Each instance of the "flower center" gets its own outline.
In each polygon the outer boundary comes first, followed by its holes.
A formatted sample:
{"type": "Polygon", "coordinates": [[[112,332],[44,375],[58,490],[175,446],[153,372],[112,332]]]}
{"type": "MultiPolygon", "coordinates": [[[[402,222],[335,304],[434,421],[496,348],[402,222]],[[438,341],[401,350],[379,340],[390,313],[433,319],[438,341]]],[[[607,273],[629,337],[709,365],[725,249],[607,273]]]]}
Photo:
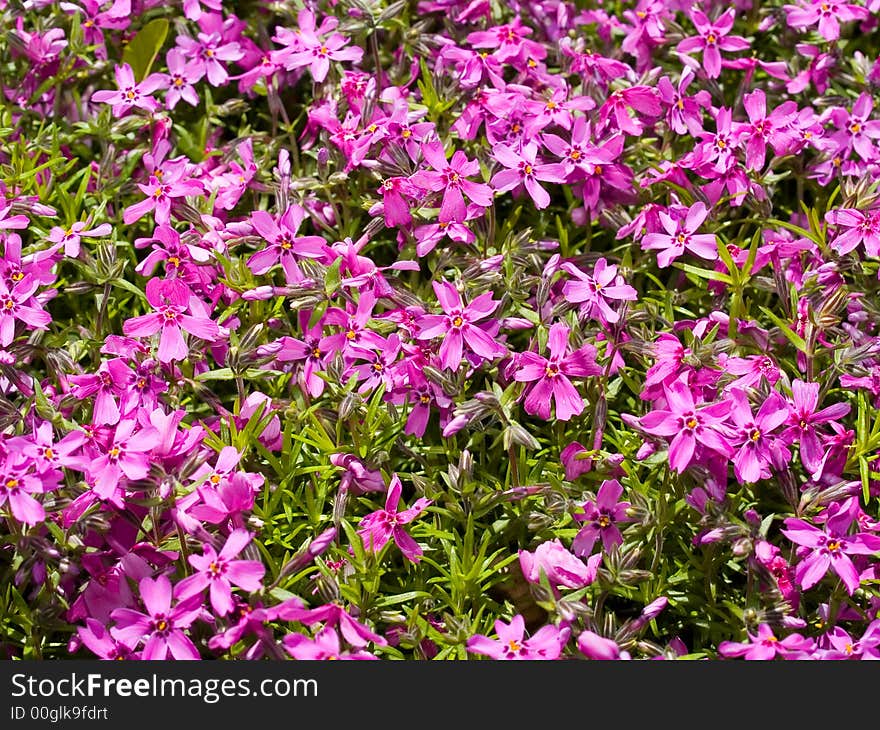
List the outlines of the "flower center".
{"type": "Polygon", "coordinates": [[[685,424],[688,429],[693,429],[697,427],[698,423],[697,419],[695,417],[691,416],[686,422],[685,424]]]}
{"type": "Polygon", "coordinates": [[[707,44],[712,45],[716,44],[716,35],[713,33],[709,33],[706,39],[707,44]]]}
{"type": "Polygon", "coordinates": [[[559,369],[557,365],[552,364],[547,366],[545,373],[547,378],[553,378],[558,375],[559,369]]]}
{"type": "Polygon", "coordinates": [[[155,628],[157,632],[162,633],[166,632],[169,627],[168,621],[163,618],[159,618],[155,623],[155,628]]]}
{"type": "Polygon", "coordinates": [[[419,398],[420,404],[421,402],[424,406],[430,403],[431,397],[427,394],[422,394],[419,398]]]}
{"type": "Polygon", "coordinates": [[[597,523],[600,528],[606,528],[611,525],[611,521],[608,516],[603,514],[598,517],[597,523]]]}
{"type": "Polygon", "coordinates": [[[464,322],[463,318],[460,316],[455,316],[452,320],[452,326],[458,328],[462,326],[464,322]]]}
{"type": "Polygon", "coordinates": [[[759,429],[756,428],[751,431],[749,438],[751,439],[751,441],[756,443],[760,440],[762,435],[759,429]]]}
{"type": "Polygon", "coordinates": [[[524,166],[523,171],[525,175],[529,175],[533,174],[533,168],[531,164],[526,163],[524,166]]]}

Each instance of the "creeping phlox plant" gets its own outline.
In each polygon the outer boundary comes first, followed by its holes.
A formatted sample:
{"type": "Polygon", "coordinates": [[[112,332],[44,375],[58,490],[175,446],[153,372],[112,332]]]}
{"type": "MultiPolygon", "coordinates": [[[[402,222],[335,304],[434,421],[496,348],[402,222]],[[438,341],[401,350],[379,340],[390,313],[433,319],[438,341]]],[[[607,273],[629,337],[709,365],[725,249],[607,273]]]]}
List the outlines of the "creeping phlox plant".
{"type": "Polygon", "coordinates": [[[202,659],[880,659],[880,283],[880,75],[879,0],[692,1],[355,0],[233,3],[220,0],[2,0],[0,14],[0,652],[3,658],[202,659]]]}

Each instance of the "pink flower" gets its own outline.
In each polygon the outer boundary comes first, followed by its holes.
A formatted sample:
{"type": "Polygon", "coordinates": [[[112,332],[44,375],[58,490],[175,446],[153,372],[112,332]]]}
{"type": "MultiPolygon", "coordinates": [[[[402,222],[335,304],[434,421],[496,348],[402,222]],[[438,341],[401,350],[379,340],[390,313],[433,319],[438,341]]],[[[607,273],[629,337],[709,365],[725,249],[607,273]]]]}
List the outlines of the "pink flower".
{"type": "Polygon", "coordinates": [[[218,339],[220,335],[219,325],[208,318],[184,313],[190,308],[188,287],[170,286],[170,280],[151,279],[146,286],[146,298],[155,311],[147,314],[130,318],[123,323],[123,332],[129,337],[147,337],[161,331],[158,353],[158,359],[163,363],[186,360],[189,350],[180,330],[206,341],[212,342],[218,339]]]}
{"type": "Polygon", "coordinates": [[[193,106],[197,106],[199,102],[199,96],[193,85],[200,80],[204,74],[197,61],[187,61],[183,53],[178,47],[169,50],[166,56],[166,62],[169,73],[161,75],[166,89],[165,103],[168,109],[172,110],[181,99],[193,106]]]}
{"type": "Polygon", "coordinates": [[[617,265],[608,265],[606,258],[602,257],[596,261],[592,276],[585,273],[570,262],[563,263],[560,267],[577,279],[564,282],[562,293],[567,301],[575,303],[583,303],[586,314],[606,325],[619,321],[620,314],[610,306],[610,301],[631,301],[637,299],[637,293],[634,288],[624,283],[623,278],[617,274],[617,265]]]}
{"type": "Polygon", "coordinates": [[[795,5],[787,4],[782,7],[786,12],[786,21],[790,26],[801,29],[810,27],[818,23],[818,31],[826,41],[832,42],[837,41],[840,36],[840,22],[848,22],[858,20],[863,20],[869,17],[869,11],[865,8],[851,3],[839,2],[835,0],[812,0],[812,2],[795,5]]]}
{"type": "Polygon", "coordinates": [[[205,588],[209,588],[210,602],[217,615],[224,616],[231,612],[234,607],[232,588],[233,584],[250,593],[260,590],[266,567],[258,560],[233,560],[253,538],[247,530],[238,528],[232,531],[219,554],[207,542],[202,545],[203,555],[190,555],[188,559],[190,563],[198,572],[182,580],[178,585],[178,597],[182,600],[195,595],[200,595],[205,588]]]}
{"type": "Polygon", "coordinates": [[[172,658],[180,660],[196,660],[200,658],[199,652],[184,630],[190,626],[202,610],[202,603],[199,595],[180,601],[172,608],[172,587],[168,578],[163,574],[154,579],[146,577],[139,581],[140,596],[148,613],[143,613],[130,608],[118,608],[112,611],[111,617],[117,624],[110,629],[111,636],[125,646],[135,647],[143,641],[144,645],[141,656],[143,660],[165,660],[169,653],[172,658]]]}
{"type": "Polygon", "coordinates": [[[9,287],[4,279],[0,277],[0,346],[5,347],[11,344],[15,336],[15,321],[20,321],[26,325],[28,329],[47,329],[49,324],[52,320],[51,316],[33,296],[39,286],[40,282],[38,278],[25,275],[16,283],[9,287]]]}
{"type": "Polygon", "coordinates": [[[294,659],[301,660],[379,660],[377,656],[361,649],[350,650],[342,649],[339,637],[334,628],[330,627],[325,627],[318,632],[312,640],[304,634],[294,633],[285,635],[282,641],[285,649],[294,659]]]}
{"type": "Polygon", "coordinates": [[[568,179],[565,167],[560,163],[537,163],[538,145],[530,141],[519,150],[504,144],[497,144],[493,147],[492,155],[505,169],[495,173],[490,183],[497,191],[501,192],[524,186],[529,195],[538,209],[546,208],[550,202],[550,195],[539,183],[539,181],[563,183],[568,179]]]}
{"type": "Polygon", "coordinates": [[[849,253],[860,245],[864,246],[866,254],[873,257],[880,257],[880,211],[876,210],[861,211],[853,208],[839,208],[826,211],[825,220],[835,228],[830,244],[833,249],[842,255],[849,253]]]}
{"type": "Polygon", "coordinates": [[[251,221],[256,231],[267,243],[266,247],[250,256],[247,263],[252,272],[258,275],[265,274],[276,264],[280,262],[289,284],[302,281],[303,276],[297,265],[296,255],[318,259],[324,255],[327,244],[321,236],[296,236],[297,232],[306,216],[306,210],[297,204],[291,204],[277,220],[266,211],[256,210],[251,215],[251,221]]]}
{"type": "Polygon", "coordinates": [[[144,479],[149,474],[151,461],[148,454],[159,442],[159,432],[152,426],[137,428],[138,422],[132,418],[119,421],[105,444],[100,445],[100,455],[91,460],[87,468],[87,475],[94,478],[94,492],[101,499],[111,498],[122,477],[132,480],[144,479]]]}
{"type": "Polygon", "coordinates": [[[478,206],[485,208],[491,205],[494,194],[492,188],[484,183],[477,183],[466,178],[480,174],[479,160],[469,160],[463,151],[457,149],[447,163],[442,143],[435,141],[421,144],[422,153],[431,170],[420,170],[410,177],[410,182],[417,187],[434,192],[444,190],[438,220],[461,223],[466,220],[468,211],[464,199],[464,194],[478,206]]]}
{"type": "Polygon", "coordinates": [[[662,211],[658,215],[666,233],[647,233],[641,240],[642,250],[661,250],[657,257],[658,266],[662,268],[668,267],[673,260],[681,256],[686,249],[706,260],[716,260],[718,256],[715,234],[695,234],[708,215],[708,211],[703,203],[698,201],[689,208],[684,216],[677,220],[670,216],[668,212],[662,211]]]}
{"type": "Polygon", "coordinates": [[[202,196],[205,192],[205,188],[199,180],[193,179],[180,179],[162,182],[156,176],[150,176],[148,184],[137,183],[138,188],[147,196],[145,200],[132,204],[123,211],[123,220],[126,225],[131,225],[149,212],[153,210],[157,225],[165,225],[170,222],[173,199],[189,196],[202,196]]]}
{"type": "Polygon", "coordinates": [[[771,433],[789,419],[789,408],[785,401],[778,393],[774,392],[762,402],[757,414],[753,415],[745,392],[737,388],[730,390],[730,397],[733,403],[730,413],[732,419],[738,427],[741,443],[734,457],[734,473],[740,483],[748,483],[755,482],[769,474],[768,468],[772,465],[779,469],[787,462],[790,455],[781,439],[771,433]]]}
{"type": "Polygon", "coordinates": [[[323,39],[318,36],[336,26],[336,18],[327,18],[316,30],[314,13],[305,7],[298,13],[298,24],[297,43],[279,52],[274,60],[281,63],[289,70],[308,66],[313,79],[317,83],[323,82],[329,71],[331,61],[345,61],[360,62],[364,50],[357,46],[345,47],[349,42],[348,38],[335,32],[323,39]]]}
{"type": "Polygon", "coordinates": [[[798,518],[787,518],[784,522],[785,528],[781,532],[794,543],[805,548],[795,570],[796,580],[803,590],[807,590],[817,584],[831,568],[841,580],[851,596],[861,583],[859,573],[849,555],[872,555],[880,551],[880,537],[866,532],[851,534],[847,532],[852,520],[851,513],[843,512],[835,518],[827,520],[824,531],[798,518]]]}
{"type": "Polygon", "coordinates": [[[527,581],[536,585],[541,584],[541,574],[545,575],[554,591],[558,591],[559,587],[575,589],[582,588],[591,584],[595,581],[603,556],[601,552],[589,557],[586,562],[566,548],[558,538],[541,542],[533,552],[520,550],[518,554],[521,570],[527,581]]]}
{"type": "Polygon", "coordinates": [[[850,405],[846,403],[836,403],[819,410],[818,405],[820,385],[816,382],[805,382],[795,379],[792,383],[792,401],[789,421],[792,425],[781,433],[783,439],[798,440],[801,461],[807,472],[815,478],[823,464],[824,449],[816,426],[825,423],[834,422],[850,413],[850,405]]]}
{"type": "Polygon", "coordinates": [[[559,658],[570,635],[570,628],[562,628],[549,624],[542,627],[530,638],[525,638],[525,623],[522,615],[516,614],[509,624],[498,618],[493,624],[497,638],[493,639],[481,634],[475,634],[467,640],[467,650],[472,653],[484,655],[497,660],[555,660],[559,658]]]}
{"type": "Polygon", "coordinates": [[[159,103],[150,95],[163,86],[163,76],[157,73],[151,74],[139,83],[135,82],[134,74],[129,64],[125,63],[115,67],[115,75],[118,91],[102,90],[94,92],[90,99],[95,102],[112,104],[113,117],[121,117],[129,110],[136,107],[154,113],[159,107],[159,103]]]}
{"type": "Polygon", "coordinates": [[[624,490],[618,479],[603,480],[599,488],[595,501],[588,501],[582,506],[583,512],[574,514],[575,521],[587,523],[579,530],[572,543],[572,552],[579,556],[590,556],[596,539],[601,537],[603,548],[606,552],[623,543],[623,537],[616,523],[632,520],[626,515],[631,503],[618,501],[624,490]]]}
{"type": "Polygon", "coordinates": [[[35,477],[30,471],[30,460],[26,457],[10,454],[0,461],[0,506],[7,505],[15,519],[24,524],[30,526],[42,523],[46,516],[43,505],[31,495],[44,492],[41,480],[35,477]]]}
{"type": "Polygon", "coordinates": [[[681,53],[691,53],[702,49],[703,57],[703,66],[709,78],[716,78],[720,75],[722,64],[720,50],[731,51],[738,51],[747,49],[750,44],[746,39],[740,36],[732,36],[728,35],[734,24],[735,16],[735,8],[729,8],[714,22],[709,20],[705,13],[699,10],[692,10],[691,19],[700,35],[696,37],[685,38],[677,44],[676,50],[681,53]]]}
{"type": "Polygon", "coordinates": [[[492,298],[492,292],[484,292],[464,307],[460,294],[452,283],[444,281],[433,281],[432,285],[444,314],[440,315],[427,314],[418,316],[415,321],[415,325],[418,330],[416,337],[421,340],[432,339],[439,336],[443,337],[439,350],[440,366],[449,369],[457,369],[461,362],[464,345],[481,358],[491,360],[506,354],[508,349],[494,340],[487,332],[476,323],[490,316],[501,302],[492,298]]]}
{"type": "Polygon", "coordinates": [[[732,404],[726,400],[696,408],[692,391],[683,378],[663,386],[667,408],[652,411],[639,419],[639,426],[648,433],[671,438],[669,444],[669,459],[671,468],[680,473],[687,469],[698,453],[708,449],[729,458],[735,450],[726,437],[724,424],[732,404]]]}
{"type": "Polygon", "coordinates": [[[406,558],[415,563],[419,562],[423,550],[402,527],[417,518],[433,501],[425,498],[419,498],[409,510],[397,511],[402,491],[402,485],[396,473],[391,479],[384,509],[377,510],[362,518],[357,531],[368,550],[379,552],[392,538],[406,558]]]}
{"type": "Polygon", "coordinates": [[[809,659],[815,648],[815,643],[813,639],[807,638],[798,633],[793,633],[782,639],[777,638],[768,624],[760,624],[756,635],[749,634],[750,642],[742,642],[722,641],[718,646],[718,651],[721,656],[727,658],[737,658],[741,657],[747,660],[767,661],[777,658],[791,660],[809,659]]]}
{"type": "Polygon", "coordinates": [[[87,229],[87,222],[77,221],[65,229],[59,226],[54,226],[49,233],[48,240],[57,244],[63,244],[65,255],[71,257],[78,257],[80,250],[81,238],[89,237],[90,238],[108,236],[112,231],[112,226],[107,223],[102,224],[93,229],[87,229]]]}
{"type": "Polygon", "coordinates": [[[570,379],[598,375],[603,372],[596,363],[596,348],[587,343],[576,351],[568,352],[569,327],[558,321],[551,327],[548,339],[549,359],[530,351],[516,354],[517,366],[513,379],[519,382],[535,383],[528,387],[524,405],[526,412],[546,420],[550,418],[551,401],[555,400],[557,420],[565,421],[582,412],[584,408],[583,400],[570,379]]]}

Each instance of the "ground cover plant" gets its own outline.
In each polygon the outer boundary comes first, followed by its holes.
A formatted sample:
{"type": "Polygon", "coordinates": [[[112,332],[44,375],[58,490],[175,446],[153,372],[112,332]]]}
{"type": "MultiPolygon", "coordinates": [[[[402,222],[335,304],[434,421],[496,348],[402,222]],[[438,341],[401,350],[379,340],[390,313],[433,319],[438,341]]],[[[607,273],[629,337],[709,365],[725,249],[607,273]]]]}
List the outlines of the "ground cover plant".
{"type": "Polygon", "coordinates": [[[779,659],[838,660],[880,657],[880,473],[880,286],[878,2],[795,2],[348,0],[314,2],[101,0],[4,2],[0,11],[0,657],[37,659],[779,659]]]}

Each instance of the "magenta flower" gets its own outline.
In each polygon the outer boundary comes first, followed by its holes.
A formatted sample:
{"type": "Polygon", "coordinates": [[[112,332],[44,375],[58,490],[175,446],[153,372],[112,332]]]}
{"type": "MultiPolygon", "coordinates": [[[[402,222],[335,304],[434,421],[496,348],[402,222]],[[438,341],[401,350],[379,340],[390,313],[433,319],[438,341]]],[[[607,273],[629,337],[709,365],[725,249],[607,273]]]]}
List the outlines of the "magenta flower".
{"type": "Polygon", "coordinates": [[[849,555],[872,555],[880,551],[880,536],[864,532],[853,534],[846,534],[852,520],[851,513],[845,512],[836,518],[828,518],[824,531],[798,518],[787,518],[784,522],[785,528],[781,532],[794,543],[807,549],[795,568],[795,578],[803,590],[807,590],[817,584],[826,574],[830,568],[841,579],[849,595],[853,594],[861,583],[859,572],[849,555]]]}
{"type": "Polygon", "coordinates": [[[555,660],[559,658],[570,635],[570,630],[566,627],[561,629],[551,624],[545,625],[529,638],[525,638],[525,623],[521,614],[515,614],[509,624],[498,618],[493,624],[497,638],[493,639],[481,634],[475,634],[467,640],[467,650],[472,653],[480,654],[498,660],[555,660]]]}
{"type": "Polygon", "coordinates": [[[357,649],[353,651],[342,649],[339,636],[333,627],[325,627],[318,632],[312,640],[304,634],[294,633],[285,635],[282,641],[285,649],[294,659],[301,660],[379,660],[377,656],[361,649],[357,649]]]}
{"type": "Polygon", "coordinates": [[[422,153],[431,170],[420,170],[410,177],[410,182],[417,187],[434,192],[444,191],[439,214],[439,221],[462,223],[466,220],[468,211],[464,199],[465,194],[473,203],[483,208],[491,206],[494,194],[492,188],[484,183],[477,183],[466,178],[480,174],[479,162],[475,159],[470,161],[462,150],[456,150],[447,162],[442,143],[434,141],[421,144],[422,153]]]}
{"type": "Polygon", "coordinates": [[[766,144],[770,143],[775,154],[779,155],[785,153],[797,139],[797,133],[791,129],[791,124],[797,116],[798,110],[796,102],[789,100],[779,105],[768,116],[766,106],[766,97],[762,89],[745,94],[743,103],[750,122],[741,126],[739,133],[743,135],[746,141],[746,169],[757,170],[763,168],[766,155],[766,144]]]}
{"type": "Polygon", "coordinates": [[[99,621],[91,617],[86,617],[86,626],[77,628],[77,639],[94,654],[102,660],[124,660],[140,658],[130,647],[113,638],[108,629],[99,621]]]}
{"type": "Polygon", "coordinates": [[[108,236],[112,231],[112,226],[106,222],[92,229],[87,229],[87,222],[77,221],[67,228],[56,226],[50,230],[48,240],[57,244],[63,244],[65,255],[71,257],[78,257],[80,250],[81,238],[90,238],[108,236]]]}
{"type": "Polygon", "coordinates": [[[414,563],[419,562],[422,552],[421,548],[402,526],[416,519],[433,501],[421,497],[409,509],[397,511],[403,487],[396,473],[391,479],[384,509],[374,511],[362,518],[357,531],[368,550],[379,552],[392,538],[404,556],[414,563]]]}
{"type": "Polygon", "coordinates": [[[620,316],[617,310],[611,307],[611,301],[631,301],[637,299],[637,293],[634,288],[624,283],[623,278],[617,274],[617,265],[608,265],[606,258],[602,257],[596,261],[592,275],[586,274],[569,261],[564,263],[560,267],[577,279],[564,282],[562,293],[567,301],[575,303],[583,303],[587,315],[606,325],[619,321],[620,316]]]}
{"type": "Polygon", "coordinates": [[[178,602],[172,609],[172,587],[169,579],[163,574],[154,579],[147,577],[141,579],[139,583],[140,595],[147,613],[124,607],[113,610],[110,617],[117,623],[110,630],[112,637],[126,646],[135,647],[144,642],[141,656],[143,660],[165,660],[170,653],[172,658],[180,660],[196,660],[200,658],[199,652],[184,630],[189,627],[202,611],[201,597],[197,595],[178,602]]]}
{"type": "Polygon", "coordinates": [[[318,36],[336,26],[335,18],[325,19],[320,28],[316,29],[314,12],[306,8],[301,10],[298,15],[298,23],[297,44],[278,52],[275,61],[282,63],[286,69],[291,70],[302,67],[308,66],[313,79],[317,84],[324,81],[330,69],[330,61],[351,61],[357,63],[363,57],[363,49],[357,46],[345,47],[349,42],[348,38],[335,32],[323,39],[318,36]]]}
{"type": "Polygon", "coordinates": [[[244,55],[239,43],[234,41],[224,43],[223,38],[219,32],[199,32],[196,38],[181,34],[176,37],[177,46],[182,50],[184,55],[190,58],[190,71],[187,77],[199,79],[205,76],[211,86],[220,86],[226,83],[230,77],[223,62],[239,61],[244,55]]]}
{"type": "Polygon", "coordinates": [[[129,337],[147,337],[161,331],[158,353],[158,359],[163,363],[186,360],[189,349],[183,337],[181,330],[211,343],[220,337],[219,325],[207,317],[184,314],[190,306],[188,290],[168,285],[170,281],[151,278],[146,287],[147,300],[156,311],[131,318],[123,322],[123,332],[129,337]]]}
{"type": "Polygon", "coordinates": [[[0,278],[0,346],[5,347],[11,344],[15,336],[15,321],[20,321],[26,325],[28,329],[47,329],[49,324],[52,320],[50,315],[33,296],[40,284],[39,279],[31,276],[25,276],[9,288],[4,278],[0,278]]]}
{"type": "Polygon", "coordinates": [[[680,135],[689,134],[696,137],[703,131],[701,108],[711,107],[711,97],[708,91],[704,89],[699,90],[692,96],[686,96],[686,90],[695,77],[694,72],[689,68],[685,68],[681,75],[677,87],[674,87],[670,79],[666,76],[661,77],[657,83],[657,88],[663,103],[667,105],[666,120],[672,130],[680,135]]]}
{"type": "Polygon", "coordinates": [[[802,464],[809,474],[814,475],[822,468],[824,451],[816,426],[824,423],[835,422],[849,413],[851,406],[847,403],[836,403],[817,411],[820,386],[818,382],[805,382],[795,379],[792,383],[792,401],[789,421],[792,425],[781,433],[781,438],[788,440],[798,440],[802,464]]]}
{"type": "Polygon", "coordinates": [[[876,210],[861,211],[853,208],[839,208],[826,211],[825,220],[835,228],[830,244],[833,249],[842,255],[849,253],[860,245],[864,246],[866,254],[873,257],[880,257],[880,211],[876,210]]]}
{"type": "Polygon", "coordinates": [[[599,661],[626,660],[631,658],[629,653],[621,650],[619,644],[612,639],[603,637],[589,630],[585,630],[578,634],[577,642],[579,650],[589,659],[599,661]]]}
{"type": "Polygon", "coordinates": [[[566,169],[562,163],[538,163],[537,158],[538,146],[533,142],[525,143],[519,151],[505,144],[497,144],[493,147],[492,155],[505,169],[498,172],[492,177],[491,184],[497,191],[501,192],[524,186],[529,195],[538,209],[546,208],[550,202],[550,195],[539,183],[539,181],[558,183],[564,183],[567,179],[566,169]]]}
{"type": "Polygon", "coordinates": [[[10,454],[0,461],[0,506],[7,505],[15,519],[24,524],[32,526],[41,523],[46,517],[43,505],[31,495],[43,492],[42,481],[30,472],[31,461],[26,457],[10,454]]]}
{"type": "Polygon", "coordinates": [[[597,493],[595,501],[588,501],[582,506],[583,512],[574,514],[575,521],[586,523],[579,531],[572,542],[572,552],[578,556],[590,556],[596,540],[601,537],[603,548],[606,552],[623,543],[623,537],[617,524],[632,520],[626,515],[631,503],[618,501],[624,489],[617,479],[603,481],[597,493]]]}
{"type": "Polygon", "coordinates": [[[801,660],[810,658],[815,648],[815,643],[813,639],[807,638],[798,633],[793,633],[782,639],[777,638],[768,624],[760,624],[756,635],[749,634],[750,641],[742,642],[722,641],[718,647],[718,651],[721,656],[727,658],[743,658],[747,660],[767,661],[772,659],[801,660]]]}
{"type": "Polygon", "coordinates": [[[100,455],[91,461],[87,470],[88,475],[95,478],[94,489],[97,496],[103,499],[110,499],[123,476],[131,480],[144,479],[149,473],[151,461],[148,454],[159,442],[159,433],[152,425],[134,430],[139,423],[131,418],[119,421],[108,440],[107,445],[100,448],[100,455]]]}
{"type": "Polygon", "coordinates": [[[113,358],[101,363],[96,374],[71,375],[69,379],[71,394],[79,400],[95,395],[92,413],[92,422],[96,425],[115,425],[119,421],[121,413],[117,400],[125,392],[135,379],[135,375],[123,358],[113,358]]]}
{"type": "Polygon", "coordinates": [[[152,113],[158,110],[160,104],[150,95],[163,86],[163,78],[161,74],[155,73],[148,75],[141,83],[136,83],[133,72],[129,64],[125,63],[115,67],[115,75],[118,91],[102,90],[94,92],[90,99],[95,102],[112,104],[113,117],[121,117],[129,110],[136,107],[152,113]]]}
{"type": "Polygon", "coordinates": [[[165,101],[167,109],[172,110],[181,99],[193,106],[197,106],[199,102],[199,96],[194,86],[203,76],[204,72],[199,66],[198,62],[192,60],[188,61],[179,48],[173,48],[168,51],[166,58],[168,73],[161,75],[166,91],[165,101]]]}
{"type": "Polygon", "coordinates": [[[732,36],[728,35],[734,24],[735,16],[735,8],[730,8],[714,21],[710,21],[704,12],[697,10],[691,11],[691,18],[700,36],[682,39],[677,45],[676,50],[681,53],[691,53],[701,50],[703,55],[703,67],[710,78],[716,78],[721,74],[722,62],[720,51],[740,51],[749,48],[749,41],[740,36],[732,36]]]}
{"type": "Polygon", "coordinates": [[[869,11],[865,8],[854,4],[832,0],[813,0],[799,5],[786,4],[782,7],[786,12],[786,20],[789,25],[795,28],[808,28],[818,24],[818,31],[826,41],[833,42],[838,40],[840,36],[840,22],[848,22],[858,20],[863,20],[869,17],[869,11]]]}
{"type": "Polygon", "coordinates": [[[336,603],[329,603],[314,609],[305,609],[297,599],[293,598],[278,606],[277,616],[282,620],[295,621],[309,625],[321,622],[326,627],[339,627],[340,632],[347,643],[360,649],[371,642],[378,646],[387,646],[388,640],[372,631],[364,624],[352,617],[343,607],[336,603]]]}
{"type": "Polygon", "coordinates": [[[708,215],[708,211],[703,203],[699,201],[691,206],[684,215],[676,220],[665,211],[659,212],[659,218],[666,233],[648,233],[641,238],[641,246],[643,250],[660,250],[657,256],[658,267],[667,268],[673,260],[681,256],[686,249],[700,257],[709,260],[716,260],[718,256],[715,234],[695,234],[708,215]]]}
{"type": "Polygon", "coordinates": [[[432,285],[444,315],[425,314],[418,316],[414,323],[417,330],[416,338],[422,341],[443,336],[439,349],[439,361],[442,368],[456,370],[461,363],[463,350],[465,345],[476,355],[486,360],[492,360],[507,354],[507,350],[476,323],[490,316],[501,302],[494,299],[491,291],[481,294],[465,306],[457,289],[452,283],[444,281],[433,281],[432,285]]]}
{"type": "Polygon", "coordinates": [[[708,449],[729,458],[734,454],[734,448],[726,437],[725,422],[731,407],[730,401],[725,400],[697,408],[692,391],[683,378],[663,386],[667,408],[652,411],[639,419],[639,426],[648,433],[669,438],[669,459],[671,468],[681,474],[692,463],[699,450],[708,449]]]}
{"type": "Polygon", "coordinates": [[[551,402],[555,400],[556,418],[565,421],[581,413],[584,408],[583,400],[570,379],[602,374],[602,370],[596,363],[596,348],[588,343],[573,352],[569,352],[569,327],[559,321],[551,327],[548,339],[549,359],[529,350],[516,355],[518,367],[514,374],[514,379],[519,382],[533,383],[527,390],[528,394],[524,403],[526,412],[546,420],[550,418],[551,402]]]}
{"type": "Polygon", "coordinates": [[[151,175],[147,184],[137,183],[138,188],[147,196],[144,200],[129,206],[123,212],[123,220],[126,225],[131,225],[148,213],[153,211],[157,226],[170,224],[173,199],[189,196],[202,196],[206,189],[198,179],[177,179],[164,182],[151,175]]]}
{"type": "Polygon", "coordinates": [[[774,392],[762,402],[756,414],[753,415],[745,392],[735,387],[729,392],[732,403],[730,414],[738,429],[741,443],[733,459],[735,476],[740,483],[751,483],[769,475],[769,465],[782,468],[790,456],[781,439],[771,433],[789,419],[789,408],[785,401],[778,393],[774,392]]]}
{"type": "Polygon", "coordinates": [[[259,561],[234,559],[252,539],[252,535],[245,529],[235,529],[230,534],[224,546],[218,554],[211,545],[204,543],[202,556],[190,555],[188,559],[197,572],[181,581],[177,586],[178,598],[182,600],[201,593],[208,587],[211,605],[218,616],[224,616],[231,612],[234,607],[232,588],[233,584],[250,593],[260,590],[266,567],[259,561]]]}
{"type": "Polygon", "coordinates": [[[875,140],[880,139],[880,120],[870,120],[874,102],[870,93],[864,91],[854,103],[851,111],[838,106],[831,109],[829,115],[834,131],[828,135],[828,139],[840,147],[838,154],[844,152],[848,155],[850,150],[855,150],[861,159],[872,163],[877,157],[875,140]]]}
{"type": "Polygon", "coordinates": [[[256,276],[264,274],[276,264],[280,262],[289,284],[300,281],[304,278],[297,265],[296,255],[317,258],[323,256],[327,245],[325,240],[319,236],[296,236],[297,232],[306,216],[306,210],[297,204],[290,204],[277,221],[266,211],[256,210],[251,215],[251,221],[256,231],[267,243],[266,247],[250,256],[246,264],[256,276]]]}

